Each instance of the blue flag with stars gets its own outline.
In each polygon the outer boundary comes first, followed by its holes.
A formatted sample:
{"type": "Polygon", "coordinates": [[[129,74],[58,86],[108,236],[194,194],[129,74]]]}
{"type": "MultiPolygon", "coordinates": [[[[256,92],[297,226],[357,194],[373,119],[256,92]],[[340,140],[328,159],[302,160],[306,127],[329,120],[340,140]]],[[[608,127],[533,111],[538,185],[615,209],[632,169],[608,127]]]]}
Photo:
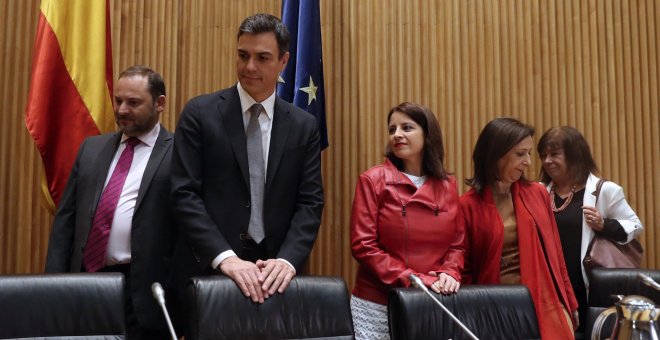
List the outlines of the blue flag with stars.
{"type": "Polygon", "coordinates": [[[328,140],[325,113],[325,104],[320,17],[319,0],[284,0],[282,4],[282,20],[289,30],[291,38],[289,61],[279,80],[277,91],[279,96],[315,116],[319,126],[321,150],[325,149],[328,145],[328,140]]]}

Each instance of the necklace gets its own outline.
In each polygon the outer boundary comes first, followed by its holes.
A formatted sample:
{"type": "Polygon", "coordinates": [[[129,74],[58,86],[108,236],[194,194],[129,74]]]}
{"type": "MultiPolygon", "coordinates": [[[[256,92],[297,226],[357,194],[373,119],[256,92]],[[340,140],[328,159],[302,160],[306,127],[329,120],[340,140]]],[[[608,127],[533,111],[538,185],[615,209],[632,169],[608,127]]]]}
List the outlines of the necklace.
{"type": "Polygon", "coordinates": [[[566,209],[566,208],[570,203],[572,199],[575,192],[576,186],[577,185],[573,185],[570,192],[568,196],[562,205],[558,208],[556,207],[555,202],[555,186],[553,185],[550,192],[551,200],[551,207],[554,213],[555,212],[560,212],[566,209]]]}

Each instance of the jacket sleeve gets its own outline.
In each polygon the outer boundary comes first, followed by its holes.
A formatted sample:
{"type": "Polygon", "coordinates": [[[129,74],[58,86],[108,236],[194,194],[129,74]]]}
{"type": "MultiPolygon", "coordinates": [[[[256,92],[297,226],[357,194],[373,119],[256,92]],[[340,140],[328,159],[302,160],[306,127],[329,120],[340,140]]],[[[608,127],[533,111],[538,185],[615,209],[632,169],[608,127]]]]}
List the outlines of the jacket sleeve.
{"type": "Polygon", "coordinates": [[[461,274],[464,266],[465,258],[465,236],[466,236],[463,216],[461,207],[459,205],[459,200],[456,185],[456,181],[445,181],[447,187],[446,194],[454,196],[449,201],[456,205],[456,215],[454,220],[455,230],[454,238],[450,241],[450,245],[443,259],[441,266],[436,272],[443,272],[451,276],[460,283],[462,281],[461,274]]]}
{"type": "Polygon", "coordinates": [[[173,208],[181,229],[191,246],[199,264],[203,267],[210,266],[212,260],[221,253],[232,248],[221,233],[216,223],[212,220],[202,197],[203,184],[203,149],[202,130],[203,122],[200,118],[200,105],[194,99],[189,102],[181,113],[175,134],[171,170],[171,184],[173,208]]]}
{"type": "Polygon", "coordinates": [[[440,267],[436,272],[439,273],[443,272],[451,276],[460,283],[462,280],[462,269],[464,265],[464,261],[465,249],[463,245],[464,233],[462,230],[461,232],[457,232],[457,236],[452,242],[443,259],[442,265],[440,267]]]}
{"type": "Polygon", "coordinates": [[[322,178],[321,173],[320,146],[320,134],[316,126],[312,126],[312,132],[304,150],[302,165],[302,171],[297,189],[296,204],[287,234],[278,254],[278,258],[286,259],[297,268],[301,269],[309,256],[318,234],[324,203],[322,178]]]}
{"type": "Polygon", "coordinates": [[[379,243],[378,227],[377,223],[379,211],[378,194],[374,184],[370,178],[364,174],[359,177],[353,203],[351,219],[351,244],[353,256],[362,267],[375,275],[384,285],[406,287],[410,286],[409,274],[416,274],[428,287],[437,280],[437,276],[432,276],[425,273],[418,273],[407,267],[404,262],[390,255],[379,243]]]}
{"type": "Polygon", "coordinates": [[[464,254],[464,265],[462,270],[461,281],[464,285],[474,283],[473,266],[473,261],[472,257],[474,253],[472,250],[471,237],[471,232],[467,218],[469,215],[467,211],[469,209],[468,205],[465,201],[465,198],[461,198],[459,205],[461,213],[460,215],[460,219],[464,232],[463,244],[464,254]]]}
{"type": "Polygon", "coordinates": [[[626,201],[622,187],[612,182],[609,181],[604,183],[600,194],[598,207],[602,204],[604,208],[601,212],[604,218],[613,219],[619,222],[623,228],[627,236],[624,244],[629,242],[642,232],[643,226],[640,220],[634,211],[626,201]]]}
{"type": "Polygon", "coordinates": [[[87,141],[83,141],[71,171],[57,211],[54,218],[46,257],[45,272],[50,273],[54,273],[69,272],[69,266],[71,259],[74,238],[76,218],[76,196],[78,177],[78,172],[80,159],[87,141]]]}

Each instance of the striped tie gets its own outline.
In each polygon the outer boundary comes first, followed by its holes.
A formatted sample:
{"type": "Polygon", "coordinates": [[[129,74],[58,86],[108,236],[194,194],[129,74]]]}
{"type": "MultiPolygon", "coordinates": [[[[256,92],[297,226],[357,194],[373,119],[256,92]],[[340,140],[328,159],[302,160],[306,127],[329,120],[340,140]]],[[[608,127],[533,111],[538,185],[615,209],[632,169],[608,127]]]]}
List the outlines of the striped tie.
{"type": "Polygon", "coordinates": [[[264,109],[262,105],[257,103],[250,108],[251,116],[246,131],[250,181],[251,201],[251,210],[248,233],[258,245],[265,238],[265,234],[263,218],[263,207],[265,184],[265,168],[263,155],[262,138],[261,130],[258,118],[264,109]]]}
{"type": "Polygon", "coordinates": [[[134,147],[141,142],[137,137],[131,137],[126,140],[126,146],[121,154],[109,181],[106,186],[99,200],[85,249],[83,253],[83,263],[84,267],[87,272],[96,272],[104,266],[110,232],[110,230],[119,198],[132,163],[134,152],[134,147]]]}

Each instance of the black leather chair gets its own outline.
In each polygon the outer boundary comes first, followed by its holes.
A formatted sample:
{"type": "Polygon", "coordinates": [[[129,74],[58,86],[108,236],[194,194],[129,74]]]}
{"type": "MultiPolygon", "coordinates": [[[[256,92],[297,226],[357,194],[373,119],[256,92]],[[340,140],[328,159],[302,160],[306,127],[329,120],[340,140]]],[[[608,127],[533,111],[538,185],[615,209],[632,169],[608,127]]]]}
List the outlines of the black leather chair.
{"type": "MultiPolygon", "coordinates": [[[[519,285],[474,285],[462,287],[457,294],[446,296],[436,294],[440,301],[480,339],[540,339],[539,331],[533,302],[527,288],[519,285]]],[[[420,290],[413,288],[400,288],[390,291],[388,302],[388,312],[391,340],[416,339],[469,339],[468,335],[426,294],[420,290]]]]}
{"type": "Polygon", "coordinates": [[[233,281],[225,276],[193,277],[188,285],[186,295],[187,311],[186,340],[206,339],[354,339],[348,292],[345,282],[341,278],[312,276],[296,276],[283,294],[277,293],[266,300],[263,304],[253,303],[250,299],[245,297],[233,281]]]}
{"type": "Polygon", "coordinates": [[[114,273],[83,274],[57,274],[0,276],[0,339],[30,338],[49,339],[125,339],[124,284],[123,275],[114,273]]]}
{"type": "MultiPolygon", "coordinates": [[[[586,339],[591,339],[594,322],[600,313],[609,307],[613,307],[617,299],[613,296],[618,295],[640,295],[649,298],[654,301],[656,305],[660,303],[660,292],[643,284],[637,277],[638,273],[642,273],[649,276],[660,283],[660,270],[630,269],[613,269],[597,268],[592,271],[590,282],[588,301],[588,308],[585,327],[586,339]]],[[[609,338],[613,329],[615,318],[613,314],[605,323],[601,331],[601,339],[609,338]]]]}

